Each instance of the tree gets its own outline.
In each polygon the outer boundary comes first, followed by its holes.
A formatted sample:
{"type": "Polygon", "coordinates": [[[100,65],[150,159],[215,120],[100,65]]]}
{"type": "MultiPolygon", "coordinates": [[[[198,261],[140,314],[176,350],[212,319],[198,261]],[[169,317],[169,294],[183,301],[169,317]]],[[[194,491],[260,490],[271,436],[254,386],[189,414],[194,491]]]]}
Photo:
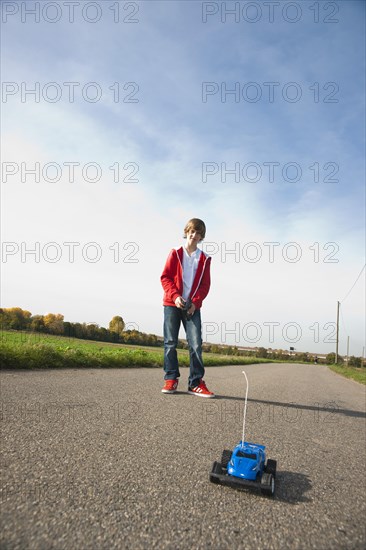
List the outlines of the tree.
{"type": "Polygon", "coordinates": [[[57,334],[62,335],[64,332],[64,316],[60,314],[54,314],[50,313],[44,316],[44,324],[46,328],[46,331],[52,334],[57,334]]]}
{"type": "Polygon", "coordinates": [[[361,357],[359,357],[351,356],[349,359],[348,365],[352,367],[361,368],[361,357]]]}
{"type": "Polygon", "coordinates": [[[260,347],[257,352],[256,355],[258,358],[266,358],[268,356],[266,348],[262,347],[260,347]]]}
{"type": "Polygon", "coordinates": [[[6,330],[4,329],[8,328],[7,322],[8,320],[6,312],[6,310],[2,308],[0,308],[0,326],[1,330],[6,330]]]}
{"type": "Polygon", "coordinates": [[[34,315],[31,319],[30,328],[32,331],[39,332],[44,332],[45,328],[44,317],[41,315],[34,315]]]}
{"type": "Polygon", "coordinates": [[[98,325],[94,323],[89,323],[86,327],[86,338],[92,340],[100,340],[99,325],[98,325]]]}
{"type": "Polygon", "coordinates": [[[109,330],[114,333],[120,336],[121,336],[125,327],[125,324],[121,316],[114,316],[110,322],[109,325],[109,330]]]}
{"type": "Polygon", "coordinates": [[[4,328],[9,328],[15,330],[24,330],[28,328],[30,324],[31,314],[29,311],[23,310],[17,306],[13,308],[6,308],[3,310],[4,314],[3,318],[4,322],[4,328]]]}
{"type": "MultiPolygon", "coordinates": [[[[333,352],[328,354],[327,353],[326,359],[326,363],[329,364],[335,364],[335,353],[333,352]]],[[[343,357],[339,355],[338,356],[338,364],[342,364],[344,361],[343,357]]]]}
{"type": "Polygon", "coordinates": [[[74,336],[76,338],[84,339],[85,337],[85,332],[84,328],[82,324],[77,322],[78,323],[73,323],[71,324],[72,328],[72,336],[74,336]]]}

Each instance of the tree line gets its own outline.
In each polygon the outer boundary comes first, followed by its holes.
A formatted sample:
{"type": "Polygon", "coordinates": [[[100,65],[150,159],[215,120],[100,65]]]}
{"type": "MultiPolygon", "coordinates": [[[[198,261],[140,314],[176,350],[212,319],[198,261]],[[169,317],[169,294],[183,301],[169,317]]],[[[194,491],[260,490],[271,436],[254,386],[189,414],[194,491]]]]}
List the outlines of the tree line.
{"type": "MultiPolygon", "coordinates": [[[[100,326],[95,323],[76,323],[64,321],[64,315],[50,313],[43,315],[34,315],[30,312],[17,307],[11,308],[0,308],[0,326],[2,330],[18,330],[49,334],[89,340],[147,346],[163,347],[163,340],[156,335],[144,333],[137,330],[125,330],[125,322],[121,316],[114,316],[109,323],[108,329],[100,326]]],[[[286,361],[316,362],[330,364],[335,363],[335,353],[329,353],[324,360],[316,359],[316,355],[307,352],[292,354],[285,350],[272,350],[261,347],[250,350],[242,350],[235,346],[203,343],[203,351],[217,354],[239,356],[249,356],[286,361]]],[[[362,358],[351,356],[347,365],[355,367],[362,367],[362,358]]],[[[184,340],[180,340],[177,348],[188,349],[188,343],[184,340]]],[[[344,358],[338,355],[338,363],[344,363],[344,358]]]]}
{"type": "Polygon", "coordinates": [[[30,312],[17,307],[13,308],[0,308],[0,325],[3,330],[14,330],[36,332],[82,339],[116,343],[135,344],[149,346],[158,346],[163,344],[156,335],[143,333],[137,330],[125,330],[125,323],[121,316],[114,316],[109,323],[108,329],[95,323],[84,323],[64,321],[64,315],[49,313],[45,315],[34,315],[30,312]]]}

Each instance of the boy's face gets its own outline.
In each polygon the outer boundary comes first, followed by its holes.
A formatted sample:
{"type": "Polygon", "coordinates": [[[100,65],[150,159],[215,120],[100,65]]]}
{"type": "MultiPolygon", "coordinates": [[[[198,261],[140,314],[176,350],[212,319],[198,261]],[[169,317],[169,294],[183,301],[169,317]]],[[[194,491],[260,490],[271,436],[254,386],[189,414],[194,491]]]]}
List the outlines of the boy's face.
{"type": "Polygon", "coordinates": [[[202,239],[202,235],[194,229],[193,228],[189,230],[186,235],[187,241],[188,246],[191,246],[196,247],[198,244],[202,239]]]}

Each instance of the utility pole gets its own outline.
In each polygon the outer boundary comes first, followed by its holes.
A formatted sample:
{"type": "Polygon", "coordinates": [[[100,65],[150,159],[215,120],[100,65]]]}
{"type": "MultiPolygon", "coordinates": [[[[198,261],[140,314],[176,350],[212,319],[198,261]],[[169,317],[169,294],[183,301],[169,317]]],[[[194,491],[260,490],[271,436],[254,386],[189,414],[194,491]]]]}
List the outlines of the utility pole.
{"type": "Polygon", "coordinates": [[[339,363],[338,362],[338,357],[339,339],[339,311],[340,303],[341,302],[337,301],[337,314],[336,333],[336,347],[335,360],[335,364],[339,363]]]}
{"type": "Polygon", "coordinates": [[[347,340],[347,365],[348,367],[349,359],[349,344],[350,338],[348,335],[347,340]]]}

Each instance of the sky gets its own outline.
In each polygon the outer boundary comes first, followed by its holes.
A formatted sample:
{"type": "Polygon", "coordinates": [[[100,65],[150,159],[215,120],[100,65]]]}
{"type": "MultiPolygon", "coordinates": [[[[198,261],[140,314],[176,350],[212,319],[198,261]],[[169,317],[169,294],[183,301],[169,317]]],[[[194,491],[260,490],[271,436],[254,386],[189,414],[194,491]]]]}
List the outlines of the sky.
{"type": "Polygon", "coordinates": [[[1,307],[21,307],[35,314],[62,313],[66,321],[94,323],[107,327],[113,316],[121,315],[129,328],[162,336],[163,310],[160,276],[170,249],[184,245],[183,227],[194,216],[206,222],[207,232],[201,248],[212,256],[212,285],[202,309],[203,341],[241,346],[328,353],[335,351],[336,301],[340,302],[339,352],[345,355],[349,336],[349,355],[361,356],[365,343],[365,269],[357,280],[365,262],[365,4],[362,0],[275,2],[113,1],[2,2],[1,71],[2,75],[1,124],[2,212],[1,307]]]}

